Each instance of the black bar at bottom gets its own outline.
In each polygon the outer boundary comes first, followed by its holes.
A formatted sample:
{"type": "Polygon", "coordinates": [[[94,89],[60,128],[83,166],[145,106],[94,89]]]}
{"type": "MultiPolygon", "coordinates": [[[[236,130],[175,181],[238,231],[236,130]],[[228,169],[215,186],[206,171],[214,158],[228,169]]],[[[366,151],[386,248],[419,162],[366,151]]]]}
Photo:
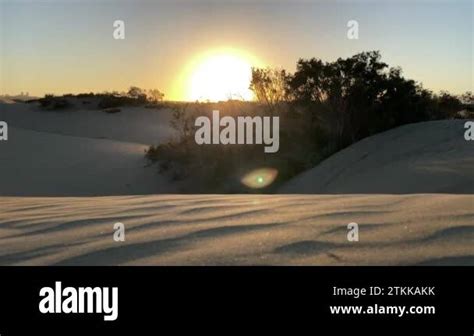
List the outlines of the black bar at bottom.
{"type": "MultiPolygon", "coordinates": [[[[336,335],[344,332],[352,335],[383,334],[395,331],[408,335],[416,332],[426,334],[474,335],[474,298],[473,291],[474,267],[230,267],[0,267],[0,336],[25,335],[75,334],[92,335],[161,335],[177,334],[186,332],[224,335],[232,333],[250,334],[288,331],[290,335],[308,334],[313,335],[336,335]],[[61,285],[59,302],[55,291],[54,303],[62,309],[66,299],[74,294],[61,292],[66,288],[100,287],[104,293],[113,287],[118,287],[117,319],[105,322],[104,312],[78,313],[41,313],[40,303],[46,296],[40,297],[40,290],[48,286],[54,292],[59,281],[61,285]],[[351,306],[362,307],[361,313],[331,313],[331,309],[351,306]],[[391,307],[405,307],[405,313],[400,317],[400,310],[387,312],[391,307]],[[411,308],[414,312],[406,313],[411,308]]],[[[78,301],[69,301],[69,307],[77,307],[78,301]]]]}

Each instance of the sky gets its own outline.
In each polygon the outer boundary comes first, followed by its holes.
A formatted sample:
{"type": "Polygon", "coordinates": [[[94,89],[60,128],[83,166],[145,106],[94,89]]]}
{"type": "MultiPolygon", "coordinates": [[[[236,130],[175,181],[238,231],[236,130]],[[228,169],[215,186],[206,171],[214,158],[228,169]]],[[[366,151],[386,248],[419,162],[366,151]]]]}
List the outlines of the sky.
{"type": "Polygon", "coordinates": [[[445,90],[457,94],[473,89],[473,4],[472,0],[446,1],[281,1],[259,0],[210,1],[206,0],[128,1],[18,1],[0,0],[0,94],[15,94],[26,92],[35,97],[50,93],[57,94],[86,92],[125,91],[132,85],[148,89],[157,88],[164,92],[168,100],[183,100],[188,98],[188,86],[194,70],[209,53],[216,50],[227,50],[255,66],[281,67],[294,72],[297,59],[315,57],[327,61],[333,61],[340,57],[348,57],[361,51],[380,50],[383,61],[392,66],[400,66],[405,76],[422,83],[423,87],[436,91],[445,90]],[[347,23],[350,19],[359,22],[359,40],[347,39],[347,23]],[[125,40],[113,39],[114,20],[123,20],[125,24],[125,40]]]}

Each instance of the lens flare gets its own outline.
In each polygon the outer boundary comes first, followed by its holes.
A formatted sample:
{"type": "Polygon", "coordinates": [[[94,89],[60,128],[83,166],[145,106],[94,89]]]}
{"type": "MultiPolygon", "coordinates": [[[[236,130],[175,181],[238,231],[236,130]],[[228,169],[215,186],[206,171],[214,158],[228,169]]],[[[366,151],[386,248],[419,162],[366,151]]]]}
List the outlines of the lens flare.
{"type": "Polygon", "coordinates": [[[248,173],[241,179],[241,183],[250,188],[255,189],[265,188],[274,182],[278,174],[277,170],[273,168],[261,168],[252,171],[248,173]]]}

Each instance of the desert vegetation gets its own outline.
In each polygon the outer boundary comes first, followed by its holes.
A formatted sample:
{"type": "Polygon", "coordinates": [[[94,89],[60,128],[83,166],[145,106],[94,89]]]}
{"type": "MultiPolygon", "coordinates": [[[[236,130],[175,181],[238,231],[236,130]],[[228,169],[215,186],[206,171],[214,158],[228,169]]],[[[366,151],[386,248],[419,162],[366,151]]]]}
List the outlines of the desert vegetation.
{"type": "Polygon", "coordinates": [[[30,103],[38,102],[42,110],[50,110],[59,111],[66,110],[76,105],[80,105],[83,107],[100,109],[107,113],[117,113],[121,111],[119,107],[134,106],[144,106],[147,108],[154,108],[159,109],[164,107],[164,95],[160,90],[156,89],[145,90],[135,86],[131,86],[127,92],[113,92],[95,93],[65,94],[61,96],[55,96],[52,94],[47,94],[42,98],[26,101],[30,103]]]}
{"type": "Polygon", "coordinates": [[[382,61],[379,51],[361,52],[349,58],[340,58],[332,62],[325,62],[316,58],[298,60],[295,73],[290,73],[283,69],[253,69],[250,87],[256,98],[256,102],[231,101],[216,103],[171,104],[173,115],[171,125],[177,132],[177,138],[167,143],[150,147],[146,153],[147,160],[158,163],[160,173],[169,175],[174,180],[189,180],[187,192],[271,192],[280,183],[317,164],[334,153],[366,137],[406,124],[440,119],[472,117],[473,105],[472,92],[457,97],[446,92],[436,94],[422,87],[420,83],[404,77],[401,68],[391,67],[382,61]],[[280,150],[273,154],[263,154],[262,145],[198,146],[194,139],[194,121],[197,116],[209,116],[214,109],[220,110],[221,116],[280,116],[280,150]],[[264,189],[249,189],[239,182],[246,173],[263,167],[275,169],[278,173],[275,183],[264,189]]]}

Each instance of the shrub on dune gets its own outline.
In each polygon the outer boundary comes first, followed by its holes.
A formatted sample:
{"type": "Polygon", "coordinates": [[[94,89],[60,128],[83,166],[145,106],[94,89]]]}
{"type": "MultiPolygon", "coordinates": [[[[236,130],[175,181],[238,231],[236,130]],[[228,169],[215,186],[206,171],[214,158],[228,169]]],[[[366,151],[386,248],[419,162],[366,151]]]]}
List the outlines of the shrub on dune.
{"type": "Polygon", "coordinates": [[[39,99],[40,106],[44,109],[51,110],[63,110],[71,106],[70,102],[65,98],[63,97],[55,97],[54,95],[48,94],[43,98],[39,99]]]}

